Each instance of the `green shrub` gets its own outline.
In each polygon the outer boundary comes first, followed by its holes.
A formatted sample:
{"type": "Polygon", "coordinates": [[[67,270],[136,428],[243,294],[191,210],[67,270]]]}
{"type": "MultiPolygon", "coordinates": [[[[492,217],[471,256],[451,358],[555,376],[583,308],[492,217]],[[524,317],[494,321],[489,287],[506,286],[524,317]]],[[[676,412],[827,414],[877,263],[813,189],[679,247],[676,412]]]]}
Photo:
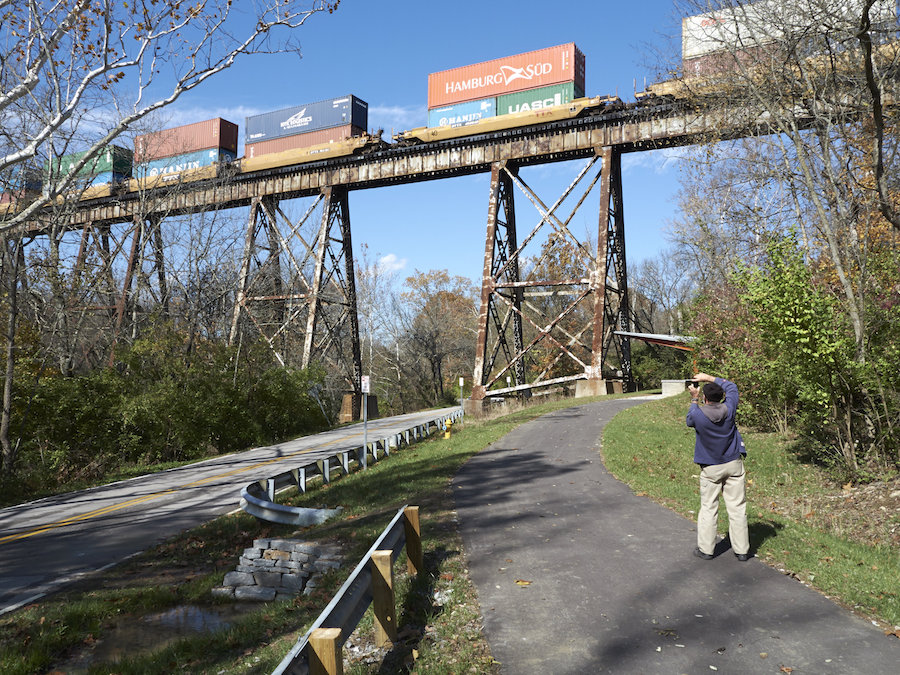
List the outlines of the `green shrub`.
{"type": "Polygon", "coordinates": [[[161,326],[118,351],[118,366],[71,378],[48,374],[19,388],[14,413],[13,439],[20,444],[15,476],[3,476],[4,486],[13,489],[5,501],[16,500],[15,494],[29,495],[51,492],[61,486],[77,486],[79,481],[92,481],[130,465],[148,466],[163,463],[182,462],[268,443],[324,428],[328,424],[308,390],[325,379],[323,371],[283,368],[274,363],[266,345],[245,345],[240,352],[224,345],[198,341],[170,326],[161,326]]]}

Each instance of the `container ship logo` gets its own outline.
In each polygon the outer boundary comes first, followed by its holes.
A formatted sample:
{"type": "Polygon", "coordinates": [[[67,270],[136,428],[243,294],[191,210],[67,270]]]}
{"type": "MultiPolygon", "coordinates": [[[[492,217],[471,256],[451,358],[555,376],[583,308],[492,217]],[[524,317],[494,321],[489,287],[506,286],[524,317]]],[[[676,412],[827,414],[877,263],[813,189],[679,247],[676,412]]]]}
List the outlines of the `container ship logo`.
{"type": "Polygon", "coordinates": [[[515,80],[520,79],[528,81],[532,80],[535,76],[548,75],[552,70],[552,64],[548,63],[539,63],[521,67],[501,66],[500,70],[502,74],[506,85],[515,80]]]}
{"type": "Polygon", "coordinates": [[[312,121],[312,116],[304,116],[306,112],[307,108],[304,108],[279,124],[282,129],[289,129],[306,126],[312,121]]]}

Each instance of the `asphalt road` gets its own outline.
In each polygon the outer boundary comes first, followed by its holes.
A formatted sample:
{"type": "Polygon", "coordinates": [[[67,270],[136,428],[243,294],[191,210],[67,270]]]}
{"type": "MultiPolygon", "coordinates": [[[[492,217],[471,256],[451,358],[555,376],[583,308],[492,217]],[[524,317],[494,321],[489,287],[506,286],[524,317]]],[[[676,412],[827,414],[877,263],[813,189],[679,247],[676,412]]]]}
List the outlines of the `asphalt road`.
{"type": "MultiPolygon", "coordinates": [[[[320,434],[217,458],[88,490],[64,494],[0,510],[0,614],[13,610],[83,576],[111,566],[176,534],[238,508],[241,490],[245,485],[334,454],[339,451],[358,449],[363,443],[363,425],[359,424],[320,434]]],[[[372,442],[440,417],[454,409],[446,409],[370,421],[368,425],[368,440],[372,442]]]]}
{"type": "MultiPolygon", "coordinates": [[[[851,673],[900,673],[900,642],[827,598],[755,559],[741,563],[721,541],[714,559],[706,562],[691,555],[696,543],[695,523],[633,492],[605,471],[598,449],[602,428],[618,411],[641,402],[622,398],[554,412],[521,426],[468,461],[454,478],[454,497],[471,577],[478,591],[488,644],[503,673],[514,675],[583,675],[589,673],[679,674],[683,673],[778,674],[786,672],[845,675],[851,673]]],[[[759,525],[751,527],[751,543],[759,543],[768,533],[759,525]]],[[[747,472],[754,471],[751,449],[747,472]]],[[[690,450],[686,450],[684,462],[691,463],[690,450]]]]}

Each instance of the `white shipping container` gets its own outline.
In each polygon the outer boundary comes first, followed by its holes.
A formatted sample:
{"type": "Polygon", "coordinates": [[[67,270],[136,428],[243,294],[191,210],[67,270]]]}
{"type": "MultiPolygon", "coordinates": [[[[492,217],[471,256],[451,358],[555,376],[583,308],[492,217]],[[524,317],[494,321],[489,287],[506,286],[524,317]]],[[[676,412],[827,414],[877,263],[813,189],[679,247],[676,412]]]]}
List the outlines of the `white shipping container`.
{"type": "MultiPolygon", "coordinates": [[[[861,15],[863,0],[828,0],[812,3],[807,0],[764,0],[694,16],[686,17],[682,20],[682,57],[686,60],[717,52],[750,49],[783,39],[787,35],[807,33],[812,26],[819,25],[822,33],[842,26],[850,29],[857,24],[861,15]]],[[[870,18],[873,24],[882,24],[896,22],[897,12],[896,0],[876,0],[870,11],[870,18]]]]}

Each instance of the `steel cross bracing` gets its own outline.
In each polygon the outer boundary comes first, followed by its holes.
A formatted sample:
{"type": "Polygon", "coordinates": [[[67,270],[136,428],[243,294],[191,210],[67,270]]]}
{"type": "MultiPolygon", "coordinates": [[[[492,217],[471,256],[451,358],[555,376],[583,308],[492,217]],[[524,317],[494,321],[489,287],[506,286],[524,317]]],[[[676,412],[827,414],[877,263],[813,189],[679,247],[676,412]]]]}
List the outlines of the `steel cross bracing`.
{"type": "Polygon", "coordinates": [[[619,153],[686,143],[723,128],[723,116],[686,111],[674,104],[549,123],[411,147],[387,146],[365,154],[117,196],[71,205],[64,218],[38,218],[17,232],[58,243],[73,231],[81,235],[80,250],[69,273],[61,262],[58,277],[72,275],[71,293],[56,292],[57,311],[49,313],[62,335],[83,334],[88,326],[101,344],[96,353],[111,353],[118,335],[137,332],[143,305],[166,309],[169,298],[161,232],[167,217],[250,206],[241,269],[233,291],[236,303],[228,336],[234,343],[248,327],[262,335],[282,362],[307,365],[316,359],[340,368],[345,382],[357,392],[361,370],[348,201],[349,190],[491,171],[491,206],[485,259],[486,279],[480,316],[475,397],[582,379],[600,380],[621,373],[627,385],[631,378],[628,345],[613,336],[614,327],[627,328],[627,292],[619,153]],[[586,173],[599,162],[606,171],[593,177],[584,197],[599,180],[611,207],[601,209],[595,254],[575,239],[555,212],[565,195],[548,208],[519,177],[519,167],[587,157],[586,173]],[[553,229],[552,242],[571,251],[571,277],[522,278],[522,249],[536,234],[517,242],[513,190],[520,190],[542,215],[538,228],[553,229]],[[313,195],[316,205],[295,224],[279,208],[285,200],[313,195]],[[300,230],[318,207],[323,211],[316,234],[305,238],[300,230]]]}
{"type": "Polygon", "coordinates": [[[533,388],[570,383],[580,380],[622,379],[626,388],[631,386],[630,352],[626,340],[613,335],[618,326],[628,325],[627,278],[624,254],[624,222],[621,205],[620,154],[609,147],[592,157],[554,203],[548,207],[518,174],[517,167],[506,162],[495,163],[492,170],[473,392],[472,399],[531,392],[533,388]],[[582,242],[573,234],[570,225],[600,182],[600,216],[596,243],[582,242]],[[517,238],[513,191],[515,186],[538,211],[539,221],[519,244],[517,238]],[[564,220],[558,213],[573,195],[578,199],[564,220]],[[540,255],[528,254],[538,241],[542,241],[540,255]],[[523,279],[520,273],[526,260],[533,261],[523,279]],[[619,359],[611,363],[612,350],[619,359]]]}
{"type": "Polygon", "coordinates": [[[152,216],[131,222],[95,225],[90,222],[77,231],[61,227],[53,227],[44,236],[31,238],[26,244],[31,266],[19,265],[21,289],[37,302],[38,312],[30,318],[37,323],[47,338],[49,353],[62,373],[68,374],[111,362],[118,339],[124,334],[135,337],[149,310],[165,318],[168,312],[169,294],[166,278],[166,265],[159,219],[152,216]]]}
{"type": "Polygon", "coordinates": [[[358,388],[361,372],[361,358],[347,189],[324,188],[302,217],[293,223],[273,198],[256,199],[251,206],[229,341],[233,343],[241,337],[243,324],[248,324],[265,339],[282,366],[290,362],[305,368],[315,360],[321,360],[340,372],[347,386],[354,390],[358,388]],[[304,228],[320,210],[321,216],[312,237],[304,237],[304,228]]]}

